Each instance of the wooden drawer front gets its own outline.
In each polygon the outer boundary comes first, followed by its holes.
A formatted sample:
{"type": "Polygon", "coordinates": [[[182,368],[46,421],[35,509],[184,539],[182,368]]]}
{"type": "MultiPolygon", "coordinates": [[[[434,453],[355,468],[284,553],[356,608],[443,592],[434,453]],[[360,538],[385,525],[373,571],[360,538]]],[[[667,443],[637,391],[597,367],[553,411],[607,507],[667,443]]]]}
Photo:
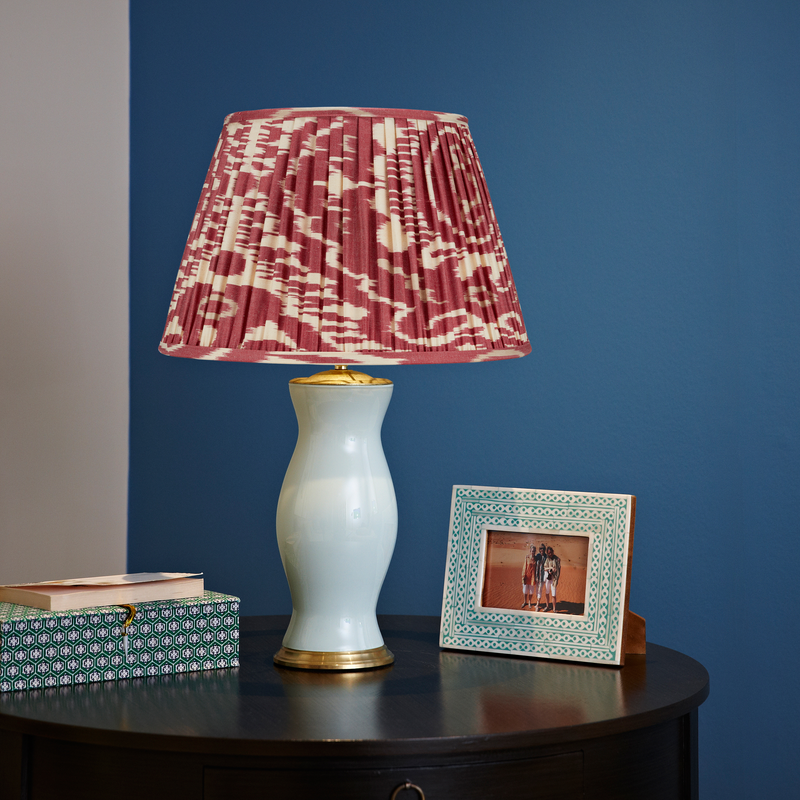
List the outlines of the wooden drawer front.
{"type": "MultiPolygon", "coordinates": [[[[298,771],[206,767],[204,771],[204,800],[220,800],[262,798],[273,800],[302,800],[307,797],[319,800],[389,800],[394,789],[409,780],[424,791],[426,800],[485,800],[489,798],[510,798],[522,800],[577,800],[583,797],[583,753],[579,752],[530,759],[469,765],[377,770],[310,769],[298,771]]],[[[398,792],[397,800],[419,800],[417,793],[411,790],[398,792]]]]}
{"type": "Polygon", "coordinates": [[[26,790],[25,784],[24,771],[26,759],[26,741],[21,734],[4,731],[0,731],[0,798],[10,798],[14,800],[23,796],[23,791],[26,790]]]}

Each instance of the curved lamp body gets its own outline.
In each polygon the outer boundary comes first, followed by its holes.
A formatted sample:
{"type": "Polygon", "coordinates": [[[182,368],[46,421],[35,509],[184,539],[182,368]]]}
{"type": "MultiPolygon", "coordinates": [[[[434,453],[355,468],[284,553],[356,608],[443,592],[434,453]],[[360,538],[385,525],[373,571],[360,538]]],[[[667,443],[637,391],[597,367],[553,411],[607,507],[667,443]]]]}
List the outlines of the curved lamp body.
{"type": "Polygon", "coordinates": [[[394,660],[383,642],[376,618],[378,596],[393,552],[397,528],[397,508],[393,485],[380,438],[381,425],[392,394],[393,385],[334,386],[291,384],[289,389],[299,425],[298,440],[282,486],[277,513],[278,545],[292,595],[293,615],[276,662],[285,666],[302,666],[320,669],[349,669],[379,666],[394,660]]]}

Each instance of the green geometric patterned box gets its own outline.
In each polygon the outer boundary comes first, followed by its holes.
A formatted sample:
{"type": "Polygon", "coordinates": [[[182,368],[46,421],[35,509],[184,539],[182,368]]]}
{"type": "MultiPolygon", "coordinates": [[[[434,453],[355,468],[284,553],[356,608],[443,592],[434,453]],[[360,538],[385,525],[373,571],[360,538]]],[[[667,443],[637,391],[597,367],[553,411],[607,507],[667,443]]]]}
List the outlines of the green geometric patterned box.
{"type": "Polygon", "coordinates": [[[233,667],[239,666],[239,598],[206,591],[199,597],[137,604],[135,616],[125,638],[121,633],[129,611],[118,605],[54,612],[8,603],[0,603],[0,692],[233,667]],[[129,641],[126,656],[124,638],[129,641]]]}

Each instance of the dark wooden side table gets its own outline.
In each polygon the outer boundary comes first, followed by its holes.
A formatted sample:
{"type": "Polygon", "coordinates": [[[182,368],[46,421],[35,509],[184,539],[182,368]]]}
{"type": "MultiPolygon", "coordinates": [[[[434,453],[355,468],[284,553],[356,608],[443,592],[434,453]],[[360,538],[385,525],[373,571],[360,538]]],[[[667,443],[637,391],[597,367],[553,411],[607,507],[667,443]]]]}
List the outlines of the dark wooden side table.
{"type": "Polygon", "coordinates": [[[560,799],[565,798],[697,798],[697,708],[708,695],[708,674],[701,664],[675,651],[649,643],[647,656],[630,656],[622,669],[439,650],[437,617],[390,616],[381,618],[382,632],[397,661],[390,667],[366,672],[329,674],[278,669],[271,664],[289,618],[285,617],[242,618],[240,669],[4,694],[0,695],[0,799],[5,800],[107,800],[111,798],[146,800],[246,800],[250,798],[338,798],[342,800],[418,800],[420,793],[406,784],[418,785],[428,800],[468,798],[560,799]]]}

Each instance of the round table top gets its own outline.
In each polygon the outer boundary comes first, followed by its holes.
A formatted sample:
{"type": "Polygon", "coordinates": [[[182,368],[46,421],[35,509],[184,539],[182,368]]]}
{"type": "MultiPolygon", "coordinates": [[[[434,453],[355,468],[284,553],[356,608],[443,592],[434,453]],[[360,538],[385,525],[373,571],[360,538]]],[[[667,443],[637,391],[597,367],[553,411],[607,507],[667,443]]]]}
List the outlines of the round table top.
{"type": "Polygon", "coordinates": [[[394,666],[351,673],[308,672],[274,667],[271,656],[279,649],[288,621],[287,615],[241,618],[240,668],[0,694],[0,729],[73,741],[160,750],[260,756],[363,756],[464,753],[562,743],[638,729],[681,716],[701,704],[708,695],[708,674],[701,664],[678,652],[648,642],[646,655],[629,655],[620,668],[445,650],[438,648],[438,617],[384,616],[379,618],[386,644],[396,657],[394,666]]]}

